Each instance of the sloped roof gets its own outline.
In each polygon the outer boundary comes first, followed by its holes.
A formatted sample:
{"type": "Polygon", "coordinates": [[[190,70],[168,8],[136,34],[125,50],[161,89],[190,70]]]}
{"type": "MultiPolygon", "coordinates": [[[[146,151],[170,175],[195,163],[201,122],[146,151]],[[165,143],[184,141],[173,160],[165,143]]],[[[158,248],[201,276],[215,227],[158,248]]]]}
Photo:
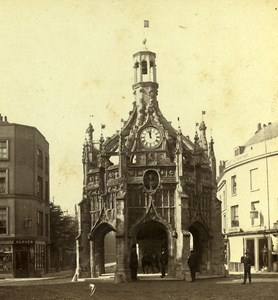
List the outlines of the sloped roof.
{"type": "Polygon", "coordinates": [[[245,147],[268,140],[272,139],[278,136],[278,122],[274,122],[276,123],[271,123],[268,125],[263,127],[255,133],[255,135],[250,138],[244,145],[245,147]]]}

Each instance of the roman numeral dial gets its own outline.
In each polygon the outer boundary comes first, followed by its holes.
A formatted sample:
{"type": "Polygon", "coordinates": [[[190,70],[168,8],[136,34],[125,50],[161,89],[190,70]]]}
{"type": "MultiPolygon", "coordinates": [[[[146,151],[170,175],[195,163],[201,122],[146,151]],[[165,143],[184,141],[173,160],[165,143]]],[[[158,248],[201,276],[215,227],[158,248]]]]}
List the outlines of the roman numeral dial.
{"type": "Polygon", "coordinates": [[[145,148],[149,149],[153,149],[159,146],[161,142],[161,134],[159,130],[155,127],[154,126],[150,126],[143,129],[140,135],[140,139],[141,143],[145,148]]]}

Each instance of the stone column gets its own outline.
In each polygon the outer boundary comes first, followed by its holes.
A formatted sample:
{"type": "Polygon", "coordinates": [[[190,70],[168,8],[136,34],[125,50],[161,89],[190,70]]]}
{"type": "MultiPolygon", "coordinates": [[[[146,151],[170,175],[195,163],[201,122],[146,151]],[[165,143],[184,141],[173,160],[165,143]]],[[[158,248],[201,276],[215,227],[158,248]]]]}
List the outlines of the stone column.
{"type": "Polygon", "coordinates": [[[259,247],[259,241],[258,237],[255,237],[254,242],[254,267],[255,271],[259,271],[259,258],[260,254],[259,247]]]}
{"type": "Polygon", "coordinates": [[[127,244],[128,243],[127,238],[126,228],[127,216],[125,206],[125,193],[120,192],[116,200],[116,231],[117,229],[116,238],[116,270],[114,280],[115,283],[119,283],[128,281],[130,276],[128,263],[129,251],[127,244]]]}
{"type": "MultiPolygon", "coordinates": [[[[190,255],[190,235],[189,231],[184,230],[182,231],[183,237],[182,235],[183,241],[182,258],[183,270],[182,268],[183,274],[183,278],[184,280],[189,281],[191,281],[190,271],[187,262],[187,260],[190,255]]],[[[182,279],[182,278],[178,278],[181,279],[182,279]]],[[[181,273],[180,275],[182,275],[181,273]]]]}
{"type": "Polygon", "coordinates": [[[90,246],[88,237],[90,232],[91,220],[90,221],[91,216],[89,212],[90,208],[90,202],[86,199],[84,199],[80,204],[80,219],[82,231],[80,234],[78,246],[79,257],[78,266],[77,266],[79,270],[78,269],[79,276],[82,278],[86,277],[85,278],[90,276],[90,246]]]}

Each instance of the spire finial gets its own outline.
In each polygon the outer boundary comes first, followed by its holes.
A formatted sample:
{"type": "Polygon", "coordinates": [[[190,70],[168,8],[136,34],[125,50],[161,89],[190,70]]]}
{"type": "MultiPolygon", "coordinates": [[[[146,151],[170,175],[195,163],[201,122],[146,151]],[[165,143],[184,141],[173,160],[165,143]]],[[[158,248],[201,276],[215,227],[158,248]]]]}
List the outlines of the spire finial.
{"type": "Polygon", "coordinates": [[[146,50],[148,50],[146,45],[147,43],[146,33],[145,28],[149,28],[149,20],[144,20],[144,36],[143,45],[145,46],[146,50]]]}
{"type": "Polygon", "coordinates": [[[206,113],[206,111],[202,111],[202,120],[203,122],[203,117],[206,113]]]}

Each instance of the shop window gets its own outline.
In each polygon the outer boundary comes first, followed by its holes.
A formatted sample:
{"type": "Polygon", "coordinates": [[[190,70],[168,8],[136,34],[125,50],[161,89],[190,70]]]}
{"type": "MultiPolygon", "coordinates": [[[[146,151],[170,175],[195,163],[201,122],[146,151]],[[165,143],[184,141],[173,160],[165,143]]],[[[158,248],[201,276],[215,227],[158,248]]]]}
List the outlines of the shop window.
{"type": "Polygon", "coordinates": [[[236,176],[232,176],[231,179],[231,193],[232,195],[236,195],[237,191],[237,187],[236,176]]]}
{"type": "Polygon", "coordinates": [[[0,170],[0,194],[6,194],[8,191],[8,187],[7,189],[8,185],[7,178],[8,178],[7,174],[7,170],[0,170]]]}
{"type": "Polygon", "coordinates": [[[238,227],[239,225],[238,207],[238,205],[234,205],[236,206],[231,206],[231,227],[238,227]]]}
{"type": "Polygon", "coordinates": [[[0,140],[0,160],[7,160],[8,158],[8,141],[6,140],[0,140]]]}
{"type": "Polygon", "coordinates": [[[255,169],[250,170],[250,189],[251,191],[255,191],[259,189],[259,181],[258,170],[257,168],[255,169]]]}
{"type": "Polygon", "coordinates": [[[3,244],[5,245],[0,245],[0,272],[3,273],[10,273],[12,270],[12,245],[7,245],[3,244]]]}
{"type": "Polygon", "coordinates": [[[41,270],[41,269],[45,268],[45,245],[41,245],[37,244],[36,246],[35,244],[35,269],[37,270],[41,270]]]}
{"type": "Polygon", "coordinates": [[[6,235],[8,232],[8,209],[5,207],[1,207],[0,210],[0,235],[6,235]]]}

